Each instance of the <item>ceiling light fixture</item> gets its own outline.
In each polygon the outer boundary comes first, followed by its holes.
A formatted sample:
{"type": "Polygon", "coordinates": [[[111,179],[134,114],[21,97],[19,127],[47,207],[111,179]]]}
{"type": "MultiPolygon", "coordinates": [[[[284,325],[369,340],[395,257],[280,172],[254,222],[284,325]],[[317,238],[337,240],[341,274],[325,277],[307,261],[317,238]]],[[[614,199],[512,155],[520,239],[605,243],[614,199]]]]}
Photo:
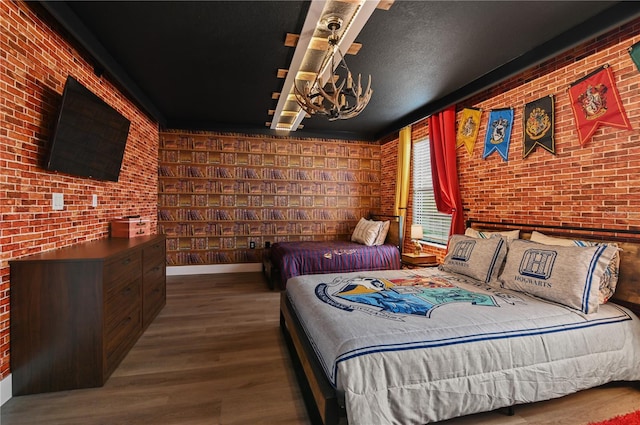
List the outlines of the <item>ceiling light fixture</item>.
{"type": "Polygon", "coordinates": [[[353,78],[352,74],[347,65],[339,46],[339,37],[337,32],[342,26],[343,20],[338,17],[332,16],[326,19],[326,26],[331,32],[327,40],[327,49],[315,77],[312,82],[306,81],[301,89],[294,82],[294,92],[297,104],[309,115],[322,115],[327,117],[330,121],[353,118],[362,112],[369,102],[373,91],[371,87],[371,76],[369,75],[367,87],[363,90],[361,82],[361,75],[359,74],[356,82],[353,78]],[[328,78],[324,75],[329,73],[328,78]]]}

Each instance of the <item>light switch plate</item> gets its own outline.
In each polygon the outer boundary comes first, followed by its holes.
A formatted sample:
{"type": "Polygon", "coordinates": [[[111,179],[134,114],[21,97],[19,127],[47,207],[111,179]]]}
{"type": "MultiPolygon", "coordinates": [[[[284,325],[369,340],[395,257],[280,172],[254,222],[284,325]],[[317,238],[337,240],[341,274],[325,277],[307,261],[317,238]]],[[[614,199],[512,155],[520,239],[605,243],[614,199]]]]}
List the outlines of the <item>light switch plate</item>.
{"type": "Polygon", "coordinates": [[[63,210],[64,208],[64,195],[61,193],[53,193],[52,196],[52,206],[53,210],[63,210]]]}
{"type": "Polygon", "coordinates": [[[98,196],[95,194],[93,194],[92,197],[92,207],[94,207],[94,208],[98,206],[98,196]]]}

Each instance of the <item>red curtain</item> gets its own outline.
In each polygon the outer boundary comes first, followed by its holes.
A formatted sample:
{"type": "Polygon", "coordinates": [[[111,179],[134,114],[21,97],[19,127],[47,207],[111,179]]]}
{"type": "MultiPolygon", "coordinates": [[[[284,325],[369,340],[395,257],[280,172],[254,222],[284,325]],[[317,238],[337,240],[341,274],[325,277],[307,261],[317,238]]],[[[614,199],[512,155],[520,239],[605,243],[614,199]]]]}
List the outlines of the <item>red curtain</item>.
{"type": "Polygon", "coordinates": [[[464,218],[461,197],[459,187],[457,170],[455,122],[456,114],[454,105],[428,118],[432,174],[435,201],[438,211],[452,215],[450,234],[464,234],[465,228],[464,218]]]}

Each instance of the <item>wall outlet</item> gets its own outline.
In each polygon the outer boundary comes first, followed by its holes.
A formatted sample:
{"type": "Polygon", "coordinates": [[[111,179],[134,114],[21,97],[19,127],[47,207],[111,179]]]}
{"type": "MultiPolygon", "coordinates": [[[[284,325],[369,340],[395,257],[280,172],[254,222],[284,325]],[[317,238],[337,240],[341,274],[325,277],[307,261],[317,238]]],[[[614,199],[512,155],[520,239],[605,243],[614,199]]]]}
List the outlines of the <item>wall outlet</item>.
{"type": "Polygon", "coordinates": [[[63,210],[64,208],[64,197],[62,193],[53,193],[52,196],[52,206],[53,210],[63,210]]]}
{"type": "Polygon", "coordinates": [[[270,248],[271,244],[271,243],[270,241],[266,241],[265,244],[265,248],[270,248]]]}
{"type": "Polygon", "coordinates": [[[249,245],[250,249],[255,249],[256,246],[254,241],[251,241],[249,245]]]}

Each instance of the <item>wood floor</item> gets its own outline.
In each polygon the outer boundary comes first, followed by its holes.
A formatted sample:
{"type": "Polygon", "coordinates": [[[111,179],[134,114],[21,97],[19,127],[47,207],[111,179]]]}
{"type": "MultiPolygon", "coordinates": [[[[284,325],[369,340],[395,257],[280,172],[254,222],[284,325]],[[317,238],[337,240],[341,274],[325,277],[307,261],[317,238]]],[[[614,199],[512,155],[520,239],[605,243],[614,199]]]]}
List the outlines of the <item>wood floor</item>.
{"type": "MultiPolygon", "coordinates": [[[[12,398],[1,409],[0,425],[95,425],[139,424],[154,425],[311,424],[279,328],[279,293],[268,290],[261,273],[228,274],[167,277],[167,305],[130,352],[103,388],[16,397],[12,398]]],[[[515,416],[507,416],[501,410],[442,422],[448,425],[490,425],[549,424],[580,425],[640,409],[640,385],[624,383],[605,386],[555,400],[517,407],[515,416]]]]}

